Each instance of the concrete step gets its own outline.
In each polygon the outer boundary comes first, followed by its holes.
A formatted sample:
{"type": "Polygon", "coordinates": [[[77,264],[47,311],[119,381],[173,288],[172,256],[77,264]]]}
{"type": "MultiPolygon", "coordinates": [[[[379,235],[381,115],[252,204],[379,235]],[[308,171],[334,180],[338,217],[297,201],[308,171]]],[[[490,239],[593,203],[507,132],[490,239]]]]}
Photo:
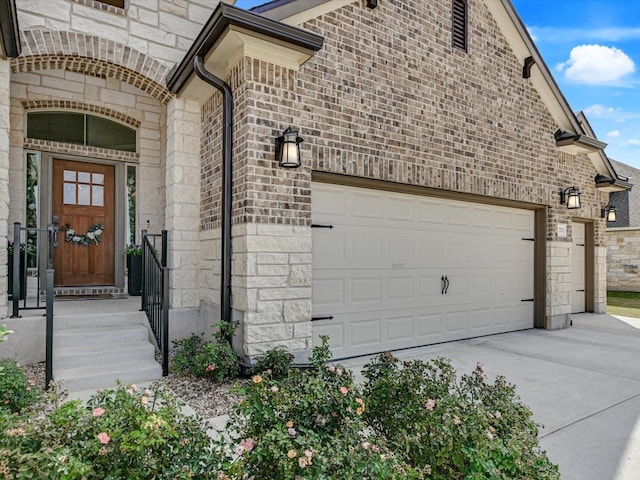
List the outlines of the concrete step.
{"type": "Polygon", "coordinates": [[[54,369],[65,369],[80,366],[98,364],[102,365],[116,363],[142,361],[154,359],[155,349],[153,345],[147,341],[139,341],[137,342],[106,344],[102,347],[94,345],[88,346],[70,346],[55,349],[53,357],[53,365],[54,369]]]}
{"type": "Polygon", "coordinates": [[[120,345],[133,342],[144,341],[148,341],[149,335],[147,327],[140,324],[128,325],[105,326],[93,328],[89,327],[84,328],[64,329],[54,329],[53,340],[53,345],[54,351],[60,348],[72,347],[112,345],[120,345]]]}
{"type": "Polygon", "coordinates": [[[74,314],[54,315],[54,330],[60,330],[82,328],[92,328],[110,326],[127,325],[140,324],[144,325],[148,322],[145,313],[138,311],[131,311],[133,312],[119,313],[98,312],[90,314],[74,314]]]}
{"type": "Polygon", "coordinates": [[[54,369],[53,374],[55,381],[60,383],[62,387],[70,392],[74,392],[93,389],[112,388],[116,386],[118,380],[125,384],[148,382],[162,377],[162,367],[153,360],[102,364],[96,364],[74,368],[54,369]]]}

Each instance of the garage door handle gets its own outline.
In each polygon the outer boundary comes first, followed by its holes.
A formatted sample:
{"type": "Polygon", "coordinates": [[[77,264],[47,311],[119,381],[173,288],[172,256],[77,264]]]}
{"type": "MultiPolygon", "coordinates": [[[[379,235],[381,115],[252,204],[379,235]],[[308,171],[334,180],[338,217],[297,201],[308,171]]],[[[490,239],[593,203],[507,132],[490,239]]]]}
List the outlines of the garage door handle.
{"type": "Polygon", "coordinates": [[[312,321],[331,320],[335,317],[333,316],[319,316],[315,317],[312,317],[311,320],[312,321]]]}
{"type": "Polygon", "coordinates": [[[448,289],[449,285],[449,281],[447,277],[448,276],[442,276],[441,279],[441,294],[443,295],[447,294],[448,289]]]}
{"type": "Polygon", "coordinates": [[[319,224],[313,224],[312,223],[311,228],[324,228],[333,229],[334,227],[333,225],[319,224]]]}

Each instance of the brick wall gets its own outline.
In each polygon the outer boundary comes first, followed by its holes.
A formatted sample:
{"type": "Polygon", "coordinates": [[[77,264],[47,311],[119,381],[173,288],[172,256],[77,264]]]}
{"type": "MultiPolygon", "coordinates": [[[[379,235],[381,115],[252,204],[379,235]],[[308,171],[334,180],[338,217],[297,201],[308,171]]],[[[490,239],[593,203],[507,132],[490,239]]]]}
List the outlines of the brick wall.
{"type": "MultiPolygon", "coordinates": [[[[234,92],[234,278],[232,304],[243,320],[245,355],[252,356],[275,344],[298,348],[310,344],[311,328],[309,320],[298,325],[299,337],[290,323],[284,306],[290,296],[305,304],[310,319],[310,303],[289,280],[295,269],[284,248],[262,238],[250,224],[272,224],[271,235],[289,237],[287,247],[296,249],[305,260],[302,265],[303,283],[311,285],[310,228],[311,215],[310,192],[312,170],[485,196],[489,202],[502,198],[547,209],[547,318],[549,327],[564,327],[571,312],[571,222],[577,217],[595,222],[596,309],[601,311],[605,294],[602,279],[604,223],[599,219],[600,208],[607,202],[607,195],[596,191],[593,180],[596,171],[588,157],[563,154],[556,149],[553,132],[558,128],[529,79],[522,79],[522,66],[481,0],[469,0],[469,46],[468,54],[450,47],[451,2],[446,0],[432,2],[388,0],[371,10],[360,0],[301,26],[325,37],[324,47],[297,71],[245,57],[232,67],[227,80],[234,92]],[[274,139],[289,125],[298,128],[303,139],[303,166],[295,171],[279,168],[274,157],[274,139]],[[581,189],[583,208],[574,212],[559,204],[559,190],[573,185],[581,189]],[[273,247],[267,255],[282,262],[258,268],[263,240],[273,247]],[[567,226],[567,237],[557,236],[559,223],[567,226]],[[269,303],[259,307],[260,298],[269,303]]],[[[202,107],[202,151],[201,227],[217,239],[220,225],[221,99],[217,93],[202,107]]]]}

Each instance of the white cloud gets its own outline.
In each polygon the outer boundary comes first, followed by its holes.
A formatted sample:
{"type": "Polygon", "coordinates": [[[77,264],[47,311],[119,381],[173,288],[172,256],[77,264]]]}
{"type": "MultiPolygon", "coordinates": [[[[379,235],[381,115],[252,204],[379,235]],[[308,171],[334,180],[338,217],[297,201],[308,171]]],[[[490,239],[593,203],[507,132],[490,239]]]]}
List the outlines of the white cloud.
{"type": "Polygon", "coordinates": [[[620,131],[616,130],[615,130],[608,132],[607,135],[608,138],[618,138],[620,135],[620,131]]]}
{"type": "Polygon", "coordinates": [[[608,84],[617,83],[619,80],[635,71],[635,65],[632,59],[621,50],[614,47],[608,47],[600,45],[580,45],[575,47],[571,50],[570,57],[567,61],[558,65],[557,70],[565,72],[565,77],[569,80],[577,83],[594,84],[608,84]]]}
{"type": "Polygon", "coordinates": [[[629,139],[626,143],[626,144],[631,145],[640,145],[640,139],[629,139]]]}
{"type": "Polygon", "coordinates": [[[589,117],[611,117],[616,111],[616,109],[612,107],[608,107],[604,105],[600,104],[594,104],[584,109],[584,113],[589,117]]]}

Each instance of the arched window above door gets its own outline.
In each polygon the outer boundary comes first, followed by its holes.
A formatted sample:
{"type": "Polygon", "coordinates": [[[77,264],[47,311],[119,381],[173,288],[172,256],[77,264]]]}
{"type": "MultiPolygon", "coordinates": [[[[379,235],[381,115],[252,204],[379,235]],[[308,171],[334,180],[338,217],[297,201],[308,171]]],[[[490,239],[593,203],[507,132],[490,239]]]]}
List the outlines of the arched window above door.
{"type": "Polygon", "coordinates": [[[136,130],[127,126],[103,117],[76,112],[41,111],[27,113],[27,138],[52,141],[132,152],[136,152],[136,130]]]}

